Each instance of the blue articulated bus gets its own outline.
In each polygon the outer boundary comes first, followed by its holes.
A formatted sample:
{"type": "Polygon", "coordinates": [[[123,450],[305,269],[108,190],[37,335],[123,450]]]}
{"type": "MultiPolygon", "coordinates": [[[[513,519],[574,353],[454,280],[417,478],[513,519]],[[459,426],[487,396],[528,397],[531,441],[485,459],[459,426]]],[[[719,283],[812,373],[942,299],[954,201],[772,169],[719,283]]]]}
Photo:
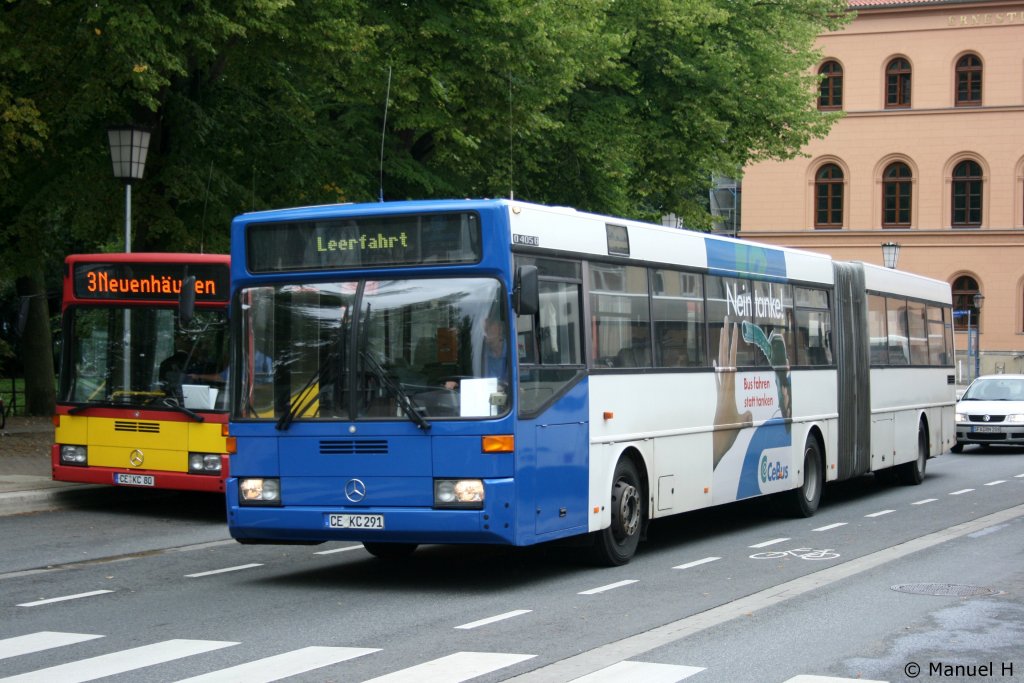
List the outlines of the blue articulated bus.
{"type": "Polygon", "coordinates": [[[826,256],[510,200],[448,200],[304,207],[239,215],[232,224],[232,408],[230,431],[235,443],[227,489],[230,534],[242,543],[318,543],[334,540],[360,541],[376,557],[402,557],[425,543],[533,544],[587,534],[596,560],[609,566],[628,562],[651,519],[760,495],[775,495],[799,515],[813,515],[826,482],[889,468],[908,484],[922,481],[927,460],[952,444],[951,295],[947,284],[866,264],[834,262],[826,256]]]}

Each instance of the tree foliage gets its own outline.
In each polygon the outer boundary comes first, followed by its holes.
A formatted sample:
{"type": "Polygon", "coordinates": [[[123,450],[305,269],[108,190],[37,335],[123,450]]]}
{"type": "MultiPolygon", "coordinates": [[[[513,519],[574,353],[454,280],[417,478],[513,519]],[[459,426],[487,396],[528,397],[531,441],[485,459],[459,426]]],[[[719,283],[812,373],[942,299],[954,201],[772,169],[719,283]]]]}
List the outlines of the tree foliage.
{"type": "Polygon", "coordinates": [[[44,271],[54,287],[66,253],[123,249],[124,190],[111,174],[105,128],[127,122],[149,126],[153,135],[144,179],[133,186],[133,249],[226,252],[230,217],[242,211],[300,204],[462,196],[506,196],[640,218],[675,212],[696,226],[707,219],[703,203],[712,174],[736,175],[751,160],[794,156],[806,141],[827,131],[832,119],[813,109],[813,40],[821,31],[841,25],[846,3],[841,0],[330,0],[149,0],[132,4],[110,0],[4,0],[0,14],[0,283],[44,271]]]}

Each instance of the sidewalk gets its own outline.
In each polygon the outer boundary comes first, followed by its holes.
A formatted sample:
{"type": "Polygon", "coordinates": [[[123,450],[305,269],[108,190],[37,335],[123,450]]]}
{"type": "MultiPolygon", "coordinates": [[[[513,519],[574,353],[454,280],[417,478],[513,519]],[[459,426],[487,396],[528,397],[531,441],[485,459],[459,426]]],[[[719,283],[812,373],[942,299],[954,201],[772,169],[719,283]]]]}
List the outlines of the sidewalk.
{"type": "Polygon", "coordinates": [[[8,417],[4,428],[0,433],[0,516],[57,509],[89,497],[104,487],[53,481],[51,477],[51,450],[54,430],[50,417],[8,417]]]}

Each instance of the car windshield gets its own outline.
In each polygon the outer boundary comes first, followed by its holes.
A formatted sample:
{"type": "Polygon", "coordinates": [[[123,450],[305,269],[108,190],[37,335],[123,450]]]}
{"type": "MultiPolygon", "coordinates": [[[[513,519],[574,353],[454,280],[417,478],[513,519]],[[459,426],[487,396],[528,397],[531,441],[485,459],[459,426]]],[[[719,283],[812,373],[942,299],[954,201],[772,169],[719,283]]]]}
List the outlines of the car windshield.
{"type": "Polygon", "coordinates": [[[180,324],[176,308],[130,307],[74,307],[65,314],[65,339],[69,340],[63,356],[60,397],[62,401],[83,406],[119,406],[145,408],[184,408],[190,410],[226,410],[228,403],[226,389],[228,330],[225,310],[198,309],[188,325],[180,324]]]}
{"type": "Polygon", "coordinates": [[[373,419],[410,420],[425,429],[434,418],[495,416],[508,411],[507,390],[510,373],[507,313],[499,281],[489,278],[358,280],[254,287],[241,291],[240,388],[234,411],[238,418],[275,420],[282,430],[298,419],[373,419]]]}
{"type": "Polygon", "coordinates": [[[970,385],[960,400],[1001,401],[1024,401],[1024,378],[1010,378],[1006,378],[978,379],[970,385]]]}

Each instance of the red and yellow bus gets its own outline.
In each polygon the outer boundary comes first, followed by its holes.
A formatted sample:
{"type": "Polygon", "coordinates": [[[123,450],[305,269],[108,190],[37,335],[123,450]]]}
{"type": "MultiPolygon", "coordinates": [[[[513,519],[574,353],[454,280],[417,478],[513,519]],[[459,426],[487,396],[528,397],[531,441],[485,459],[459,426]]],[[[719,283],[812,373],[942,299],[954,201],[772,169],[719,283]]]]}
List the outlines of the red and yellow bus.
{"type": "Polygon", "coordinates": [[[228,348],[229,256],[223,255],[152,253],[69,255],[65,264],[62,313],[63,337],[52,462],[53,480],[121,486],[223,492],[227,470],[228,348]],[[195,295],[182,305],[182,289],[195,295]]]}

